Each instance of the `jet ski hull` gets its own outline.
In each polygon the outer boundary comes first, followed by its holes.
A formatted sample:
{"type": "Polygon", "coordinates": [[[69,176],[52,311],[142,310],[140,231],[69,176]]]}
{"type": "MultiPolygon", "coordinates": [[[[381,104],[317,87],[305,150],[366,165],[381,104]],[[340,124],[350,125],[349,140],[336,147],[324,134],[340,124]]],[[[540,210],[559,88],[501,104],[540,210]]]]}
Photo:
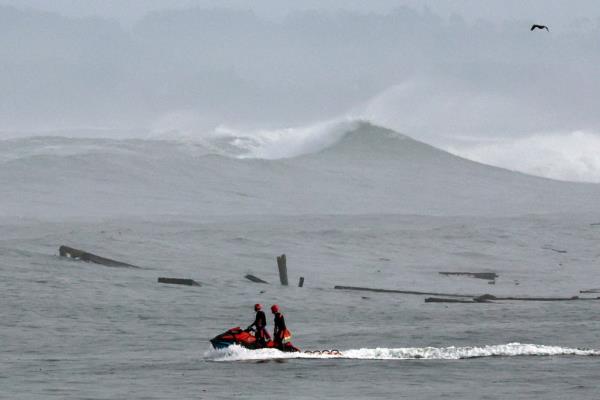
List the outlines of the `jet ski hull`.
{"type": "MultiPolygon", "coordinates": [[[[239,345],[248,349],[252,349],[253,350],[258,348],[255,336],[250,332],[243,330],[239,327],[234,327],[210,340],[211,345],[216,349],[224,349],[233,345],[239,345]]],[[[300,351],[290,343],[286,343],[278,350],[291,352],[300,351]]],[[[270,339],[263,348],[277,348],[276,344],[270,339]]]]}

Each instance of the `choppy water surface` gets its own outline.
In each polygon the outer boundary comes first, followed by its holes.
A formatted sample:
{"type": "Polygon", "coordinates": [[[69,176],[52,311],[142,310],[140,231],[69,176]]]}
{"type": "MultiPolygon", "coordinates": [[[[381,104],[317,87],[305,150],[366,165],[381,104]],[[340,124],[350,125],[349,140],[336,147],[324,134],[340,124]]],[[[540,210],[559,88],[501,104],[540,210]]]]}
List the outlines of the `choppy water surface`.
{"type": "Polygon", "coordinates": [[[599,185],[552,181],[470,162],[388,130],[357,122],[299,134],[282,147],[279,136],[244,137],[233,131],[207,142],[51,138],[45,137],[0,141],[0,316],[0,397],[11,399],[319,398],[530,399],[597,398],[600,302],[592,301],[546,302],[499,301],[488,304],[425,303],[423,296],[333,290],[335,285],[494,296],[599,296],[578,291],[600,287],[600,240],[599,185]],[[294,334],[294,344],[305,350],[338,349],[341,356],[236,350],[212,351],[207,340],[229,328],[250,324],[255,303],[279,303],[294,334]],[[58,257],[58,246],[62,244],[144,267],[139,269],[111,268],[58,257]],[[441,276],[440,271],[498,272],[494,285],[479,279],[441,276]],[[275,256],[286,253],[292,287],[279,286],[275,256]],[[197,279],[202,287],[184,287],[156,283],[160,276],[197,279]],[[250,272],[272,283],[264,286],[243,279],[250,272]],[[301,275],[306,279],[304,288],[294,286],[301,275]]]}
{"type": "Polygon", "coordinates": [[[499,302],[492,304],[424,304],[425,297],[333,290],[335,284],[457,293],[540,296],[579,296],[580,289],[600,288],[599,260],[600,227],[589,224],[600,221],[600,215],[557,215],[503,218],[388,216],[349,216],[162,218],[51,222],[8,219],[2,221],[0,245],[1,338],[0,397],[14,399],[47,398],[141,399],[192,398],[220,399],[309,398],[536,399],[595,398],[600,370],[599,313],[597,302],[499,302]],[[252,352],[237,348],[218,352],[210,349],[208,339],[232,326],[251,323],[255,301],[268,305],[276,302],[282,307],[297,346],[306,349],[338,348],[343,356],[287,355],[268,350],[252,352]],[[57,249],[62,243],[142,266],[143,270],[112,268],[60,258],[57,249]],[[305,288],[278,286],[275,256],[286,252],[291,283],[304,276],[305,288]],[[500,276],[493,286],[480,279],[440,276],[437,271],[496,271],[500,276]],[[158,276],[191,277],[203,283],[201,288],[157,284],[158,276]],[[253,284],[242,277],[249,272],[269,281],[270,285],[253,284]]]}

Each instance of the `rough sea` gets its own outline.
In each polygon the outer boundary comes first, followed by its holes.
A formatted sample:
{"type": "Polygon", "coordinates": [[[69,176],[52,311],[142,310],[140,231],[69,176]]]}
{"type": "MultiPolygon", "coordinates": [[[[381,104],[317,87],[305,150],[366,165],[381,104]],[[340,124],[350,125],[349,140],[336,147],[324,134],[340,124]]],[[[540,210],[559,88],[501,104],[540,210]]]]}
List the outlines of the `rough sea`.
{"type": "Polygon", "coordinates": [[[596,399],[600,393],[600,301],[529,301],[497,300],[490,303],[426,303],[424,298],[437,296],[335,290],[336,285],[457,294],[533,297],[596,298],[600,293],[579,293],[600,287],[600,185],[552,181],[467,161],[395,133],[360,122],[329,129],[327,139],[308,138],[300,151],[277,158],[277,137],[237,137],[224,135],[207,141],[78,139],[43,137],[0,141],[0,344],[0,399],[309,399],[320,398],[343,399],[596,399]],[[249,351],[238,347],[212,351],[209,339],[231,327],[251,324],[254,303],[280,305],[296,346],[304,350],[338,349],[341,357],[308,353],[285,354],[274,350],[249,351]],[[136,268],[109,267],[58,256],[62,244],[142,267],[136,268]],[[443,271],[497,272],[496,281],[438,274],[443,271]],[[276,256],[286,253],[290,287],[278,283],[276,256]],[[157,283],[157,277],[192,278],[203,285],[192,287],[157,283]],[[243,277],[250,272],[270,284],[252,283],[243,277]],[[296,287],[300,276],[305,278],[304,288],[296,287]]]}

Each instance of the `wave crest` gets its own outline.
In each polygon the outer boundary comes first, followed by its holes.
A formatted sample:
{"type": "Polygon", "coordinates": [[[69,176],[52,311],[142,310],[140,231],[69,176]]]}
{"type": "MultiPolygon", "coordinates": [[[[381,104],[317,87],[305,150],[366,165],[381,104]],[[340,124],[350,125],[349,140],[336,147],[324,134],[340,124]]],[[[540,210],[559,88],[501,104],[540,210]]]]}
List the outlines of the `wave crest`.
{"type": "Polygon", "coordinates": [[[290,158],[306,154],[318,152],[333,145],[349,132],[354,130],[362,121],[350,119],[336,119],[307,126],[277,129],[241,130],[220,126],[215,131],[214,137],[221,141],[226,141],[230,147],[237,149],[239,158],[276,159],[290,158]]]}

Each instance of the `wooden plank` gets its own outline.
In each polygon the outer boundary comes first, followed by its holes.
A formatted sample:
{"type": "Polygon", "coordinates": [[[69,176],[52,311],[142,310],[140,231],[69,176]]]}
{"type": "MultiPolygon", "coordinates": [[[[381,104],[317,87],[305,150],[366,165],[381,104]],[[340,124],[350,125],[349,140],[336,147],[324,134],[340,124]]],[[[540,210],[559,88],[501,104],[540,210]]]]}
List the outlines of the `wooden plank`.
{"type": "Polygon", "coordinates": [[[449,297],[458,297],[462,298],[467,297],[473,298],[473,301],[478,302],[484,302],[492,300],[505,301],[579,301],[600,300],[600,297],[592,298],[581,298],[577,296],[567,297],[498,297],[488,294],[481,295],[461,294],[453,294],[429,292],[408,291],[402,290],[380,289],[360,287],[342,286],[335,286],[334,289],[360,291],[365,291],[383,293],[405,294],[412,295],[425,295],[449,297]]]}
{"type": "Polygon", "coordinates": [[[587,293],[589,294],[592,293],[600,293],[600,289],[590,289],[588,290],[582,290],[579,292],[583,294],[587,293]]]}
{"type": "Polygon", "coordinates": [[[59,252],[60,256],[66,257],[87,262],[113,267],[140,268],[140,267],[130,264],[118,261],[103,257],[87,252],[77,249],[66,246],[59,246],[59,252]]]}
{"type": "Polygon", "coordinates": [[[425,303],[480,303],[473,300],[463,300],[454,298],[450,299],[446,298],[429,297],[425,299],[425,303]]]}
{"type": "Polygon", "coordinates": [[[159,277],[158,280],[159,283],[174,284],[182,285],[195,286],[201,286],[201,284],[191,279],[173,278],[163,277],[159,277]]]}
{"type": "Polygon", "coordinates": [[[253,275],[249,274],[248,274],[244,276],[246,277],[245,278],[253,282],[258,283],[268,284],[269,283],[253,275]]]}
{"type": "Polygon", "coordinates": [[[558,249],[553,247],[549,245],[544,245],[546,246],[542,246],[542,249],[554,251],[554,252],[563,254],[568,252],[566,251],[568,250],[558,249]]]}
{"type": "Polygon", "coordinates": [[[495,280],[495,279],[500,276],[494,272],[439,272],[439,274],[447,276],[468,276],[479,279],[490,280],[495,280]]]}
{"type": "Polygon", "coordinates": [[[432,292],[428,292],[410,291],[402,290],[382,289],[361,287],[343,286],[335,285],[334,289],[344,290],[365,291],[383,293],[410,294],[408,295],[430,295],[434,296],[457,297],[477,297],[477,295],[469,294],[453,294],[432,292]]]}
{"type": "Polygon", "coordinates": [[[570,297],[498,297],[493,300],[516,301],[542,301],[546,302],[551,301],[581,301],[600,300],[600,297],[592,298],[581,298],[577,296],[570,297]]]}

